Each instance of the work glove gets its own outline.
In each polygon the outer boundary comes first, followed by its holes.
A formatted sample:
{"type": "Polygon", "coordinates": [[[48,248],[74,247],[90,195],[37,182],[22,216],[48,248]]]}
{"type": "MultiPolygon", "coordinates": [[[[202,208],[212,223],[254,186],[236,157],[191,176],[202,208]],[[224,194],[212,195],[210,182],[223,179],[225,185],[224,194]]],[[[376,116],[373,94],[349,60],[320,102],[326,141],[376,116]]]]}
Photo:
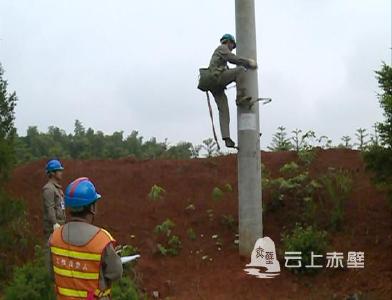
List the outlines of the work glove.
{"type": "Polygon", "coordinates": [[[250,69],[257,69],[258,65],[257,67],[257,62],[255,60],[251,59],[248,60],[248,65],[250,69]]]}
{"type": "Polygon", "coordinates": [[[53,225],[53,230],[57,230],[55,229],[60,228],[60,224],[57,223],[53,225]]]}

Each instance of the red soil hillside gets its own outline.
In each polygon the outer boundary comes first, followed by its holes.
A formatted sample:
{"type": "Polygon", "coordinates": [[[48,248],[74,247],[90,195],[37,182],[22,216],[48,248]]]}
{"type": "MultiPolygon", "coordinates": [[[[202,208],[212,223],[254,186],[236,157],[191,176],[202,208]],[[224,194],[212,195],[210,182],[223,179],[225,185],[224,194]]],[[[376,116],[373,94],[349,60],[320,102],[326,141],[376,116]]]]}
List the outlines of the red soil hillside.
{"type": "MultiPolygon", "coordinates": [[[[103,197],[100,203],[96,224],[110,230],[121,244],[131,244],[138,247],[142,256],[136,267],[143,288],[150,294],[157,289],[163,298],[178,299],[344,299],[348,295],[359,292],[365,295],[362,299],[392,299],[392,258],[391,213],[384,194],[376,190],[364,168],[359,152],[350,150],[319,150],[311,168],[312,173],[320,174],[330,167],[347,169],[353,176],[353,191],[347,203],[344,227],[341,232],[330,234],[331,244],[329,251],[341,251],[347,255],[347,251],[365,251],[365,268],[337,270],[324,268],[317,276],[302,276],[293,274],[284,267],[284,259],[279,257],[282,268],[281,275],[273,279],[256,279],[244,273],[243,268],[249,260],[238,257],[238,247],[233,243],[236,230],[230,230],[219,222],[222,214],[230,214],[237,218],[236,156],[179,161],[166,160],[135,161],[130,159],[77,161],[64,161],[65,169],[64,186],[77,177],[86,176],[92,180],[103,197]],[[153,228],[167,218],[171,219],[177,224],[173,232],[181,237],[183,247],[179,256],[165,257],[155,254],[156,240],[153,228]],[[214,203],[210,194],[215,186],[221,187],[228,183],[233,187],[233,191],[226,193],[220,202],[214,203]],[[152,203],[147,196],[154,183],[168,191],[163,200],[152,203]],[[218,251],[215,241],[210,237],[217,233],[223,240],[222,250],[218,251]],[[189,239],[186,232],[191,226],[196,233],[198,238],[194,241],[189,239]],[[184,210],[191,202],[196,209],[191,212],[184,210]],[[213,219],[209,220],[207,209],[213,209],[213,219]],[[213,261],[200,259],[205,255],[211,257],[213,261]]],[[[8,188],[12,194],[22,198],[27,202],[31,220],[36,234],[41,236],[41,187],[45,184],[44,160],[16,168],[8,188]]],[[[264,234],[275,241],[277,248],[281,249],[280,235],[284,227],[291,227],[293,222],[288,218],[287,206],[275,212],[264,213],[264,234]]],[[[284,163],[296,159],[296,154],[292,152],[280,152],[276,153],[262,152],[262,160],[273,176],[284,163]]]]}

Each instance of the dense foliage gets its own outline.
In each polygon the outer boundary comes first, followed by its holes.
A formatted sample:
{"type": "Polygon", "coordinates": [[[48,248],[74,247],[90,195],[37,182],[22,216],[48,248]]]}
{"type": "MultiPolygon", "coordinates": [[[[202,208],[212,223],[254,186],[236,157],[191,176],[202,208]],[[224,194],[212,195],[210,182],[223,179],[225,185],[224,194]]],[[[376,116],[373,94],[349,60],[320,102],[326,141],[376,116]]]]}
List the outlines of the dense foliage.
{"type": "MultiPolygon", "coordinates": [[[[44,254],[40,247],[36,246],[35,259],[20,267],[16,267],[11,281],[5,290],[4,300],[54,300],[55,297],[53,281],[50,276],[44,261],[44,254]]],[[[114,283],[112,289],[112,300],[131,300],[146,299],[140,292],[134,281],[132,267],[128,270],[125,270],[125,274],[120,281],[114,283]]]]}
{"type": "Polygon", "coordinates": [[[171,158],[186,159],[198,155],[190,142],[181,142],[176,145],[171,146],[166,142],[159,142],[154,138],[144,141],[137,131],[133,131],[129,136],[124,137],[124,132],[121,131],[108,135],[100,131],[95,131],[91,128],[85,129],[83,125],[80,121],[76,120],[73,134],[68,134],[60,128],[51,126],[47,132],[39,132],[36,126],[28,128],[26,136],[17,138],[16,149],[17,161],[21,163],[37,159],[55,157],[59,157],[63,159],[111,159],[130,156],[140,159],[171,158]]]}
{"type": "Polygon", "coordinates": [[[5,290],[5,296],[4,300],[54,300],[55,298],[53,287],[53,283],[44,262],[44,256],[42,250],[38,247],[36,247],[36,255],[34,260],[20,267],[16,267],[12,280],[5,290]]]}
{"type": "Polygon", "coordinates": [[[3,79],[3,69],[0,63],[0,185],[7,178],[15,160],[14,145],[14,139],[16,134],[16,130],[14,126],[14,122],[15,116],[14,109],[16,105],[17,98],[15,92],[11,93],[8,92],[7,89],[8,84],[6,80],[3,79]]]}
{"type": "MultiPolygon", "coordinates": [[[[290,270],[294,272],[307,273],[315,273],[321,269],[310,268],[306,268],[306,266],[311,264],[312,260],[311,256],[311,252],[317,254],[321,254],[325,253],[328,245],[327,238],[327,232],[325,231],[319,230],[311,226],[305,227],[297,223],[291,232],[286,232],[282,234],[283,249],[288,252],[301,252],[302,260],[301,267],[297,268],[291,268],[290,270]]],[[[320,264],[320,261],[316,261],[315,264],[320,264]]]]}
{"type": "Polygon", "coordinates": [[[14,264],[20,262],[22,258],[26,256],[26,252],[30,239],[27,220],[25,211],[25,207],[22,201],[16,199],[12,199],[4,190],[4,184],[8,179],[15,161],[14,145],[16,132],[14,125],[14,111],[17,99],[15,92],[11,93],[7,92],[7,81],[3,79],[3,70],[0,64],[0,291],[2,287],[1,282],[9,277],[12,271],[14,264]]]}
{"type": "Polygon", "coordinates": [[[367,151],[363,154],[368,168],[369,169],[375,172],[375,180],[389,193],[389,197],[392,202],[392,67],[384,64],[381,69],[382,70],[376,72],[379,85],[382,91],[379,95],[379,101],[381,106],[384,111],[385,121],[376,125],[379,133],[379,137],[376,143],[369,147],[367,151]]]}
{"type": "Polygon", "coordinates": [[[7,279],[11,272],[14,265],[21,260],[21,258],[25,257],[26,251],[28,250],[31,239],[29,232],[29,228],[27,220],[26,211],[24,204],[22,201],[15,199],[11,199],[4,191],[0,190],[0,281],[7,279]]]}

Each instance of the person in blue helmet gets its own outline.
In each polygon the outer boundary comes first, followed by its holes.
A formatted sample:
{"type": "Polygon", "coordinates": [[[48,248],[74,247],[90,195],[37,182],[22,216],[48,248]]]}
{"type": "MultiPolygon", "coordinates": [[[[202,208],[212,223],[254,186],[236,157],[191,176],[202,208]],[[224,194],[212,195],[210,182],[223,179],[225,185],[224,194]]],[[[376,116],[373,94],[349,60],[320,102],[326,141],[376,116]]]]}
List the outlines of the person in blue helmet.
{"type": "Polygon", "coordinates": [[[61,225],[65,224],[66,218],[64,200],[64,195],[61,184],[63,173],[64,168],[59,160],[53,159],[48,162],[46,166],[45,171],[49,179],[47,183],[43,186],[42,190],[43,206],[43,212],[44,234],[45,240],[47,241],[53,230],[61,225]]]}
{"type": "Polygon", "coordinates": [[[247,69],[257,69],[257,63],[254,59],[240,57],[231,52],[236,48],[236,41],[233,35],[229,34],[224,34],[220,40],[220,44],[213,53],[207,72],[200,73],[200,80],[206,82],[205,90],[210,91],[213,95],[218,108],[222,138],[225,142],[226,147],[233,148],[236,146],[230,135],[230,129],[229,125],[230,121],[230,116],[227,96],[225,93],[226,86],[233,82],[237,82],[237,92],[236,105],[243,105],[248,103],[251,99],[243,85],[244,75],[247,69]],[[228,64],[228,62],[237,66],[229,69],[228,64]]]}
{"type": "Polygon", "coordinates": [[[101,195],[97,193],[94,184],[86,177],[82,177],[75,180],[66,188],[65,195],[65,205],[70,214],[70,218],[65,225],[55,229],[49,240],[49,244],[51,256],[50,263],[50,272],[54,278],[56,290],[57,299],[68,300],[79,299],[98,300],[107,300],[111,299],[111,288],[112,282],[118,280],[122,277],[123,269],[121,259],[117,254],[115,250],[116,242],[109,232],[93,225],[94,217],[97,212],[97,202],[101,199],[101,195]]]}

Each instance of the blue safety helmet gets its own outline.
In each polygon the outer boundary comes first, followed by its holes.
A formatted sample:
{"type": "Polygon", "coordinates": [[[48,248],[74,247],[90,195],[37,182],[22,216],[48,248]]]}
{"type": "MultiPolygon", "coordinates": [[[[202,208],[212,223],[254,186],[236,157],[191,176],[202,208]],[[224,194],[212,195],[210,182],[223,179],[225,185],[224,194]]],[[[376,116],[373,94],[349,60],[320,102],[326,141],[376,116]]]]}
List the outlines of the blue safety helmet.
{"type": "Polygon", "coordinates": [[[94,184],[86,177],[82,177],[75,180],[67,186],[65,193],[65,205],[66,207],[76,211],[81,210],[85,207],[96,202],[97,200],[101,198],[101,195],[97,193],[94,184]]]}
{"type": "Polygon", "coordinates": [[[64,169],[60,161],[56,159],[53,159],[48,162],[45,169],[47,174],[48,173],[49,173],[61,170],[65,170],[64,169]]]}
{"type": "Polygon", "coordinates": [[[229,33],[225,34],[224,34],[220,40],[221,44],[222,43],[226,41],[231,41],[234,45],[234,50],[236,47],[236,42],[235,37],[231,34],[227,34],[229,33]]]}

